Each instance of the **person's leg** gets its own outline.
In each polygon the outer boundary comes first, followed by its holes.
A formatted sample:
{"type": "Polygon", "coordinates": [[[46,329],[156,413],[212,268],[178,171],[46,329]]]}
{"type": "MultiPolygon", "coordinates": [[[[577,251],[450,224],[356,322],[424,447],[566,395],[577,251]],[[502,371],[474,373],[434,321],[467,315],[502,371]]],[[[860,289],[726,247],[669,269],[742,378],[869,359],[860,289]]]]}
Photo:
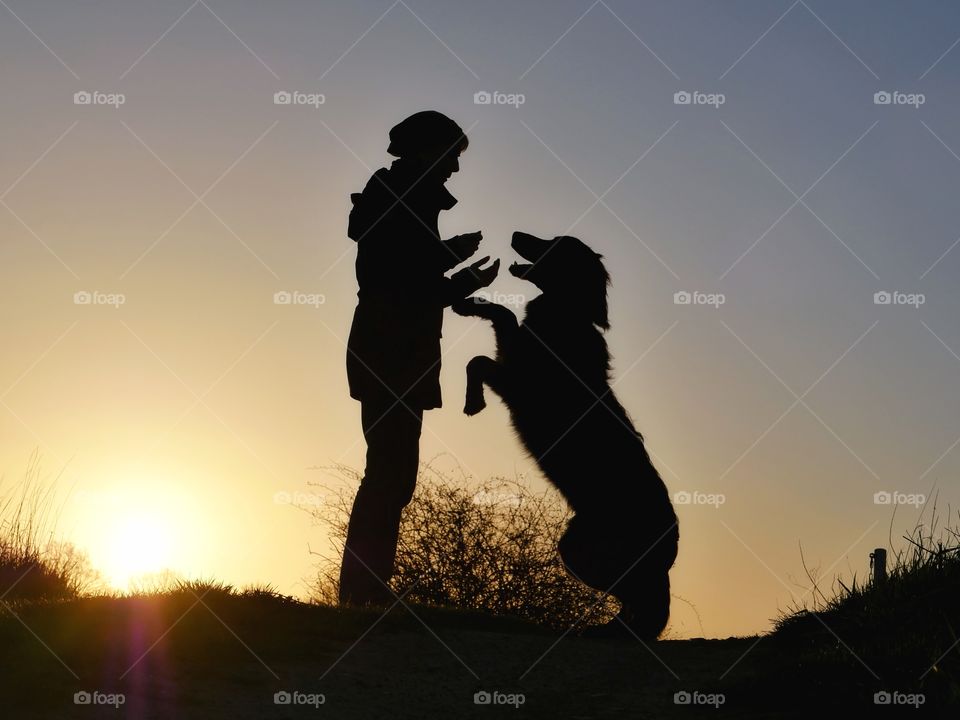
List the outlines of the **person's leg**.
{"type": "Polygon", "coordinates": [[[392,602],[394,598],[385,586],[393,572],[401,512],[411,499],[415,488],[419,461],[419,441],[422,424],[422,411],[412,411],[393,398],[380,402],[363,402],[361,408],[363,433],[367,443],[366,468],[351,511],[340,577],[340,602],[357,604],[392,602]]]}

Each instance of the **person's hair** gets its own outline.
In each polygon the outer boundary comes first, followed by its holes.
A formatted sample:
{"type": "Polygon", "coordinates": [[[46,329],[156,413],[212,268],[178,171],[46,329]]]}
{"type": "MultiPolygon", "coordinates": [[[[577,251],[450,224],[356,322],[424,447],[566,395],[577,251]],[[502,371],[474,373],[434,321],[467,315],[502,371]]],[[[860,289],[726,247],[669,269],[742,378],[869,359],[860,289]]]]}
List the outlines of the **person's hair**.
{"type": "Polygon", "coordinates": [[[439,149],[446,151],[456,150],[462,152],[467,148],[469,141],[461,127],[448,117],[436,111],[429,110],[419,112],[409,116],[391,129],[389,135],[390,142],[386,152],[400,158],[413,156],[430,150],[439,149]]]}

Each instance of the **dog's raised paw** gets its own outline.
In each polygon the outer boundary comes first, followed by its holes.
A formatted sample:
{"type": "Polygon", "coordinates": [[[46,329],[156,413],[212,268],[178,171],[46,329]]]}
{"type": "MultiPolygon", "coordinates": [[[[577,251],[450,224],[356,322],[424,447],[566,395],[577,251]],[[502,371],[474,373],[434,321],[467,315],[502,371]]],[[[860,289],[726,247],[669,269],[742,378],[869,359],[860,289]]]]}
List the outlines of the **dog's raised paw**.
{"type": "Polygon", "coordinates": [[[471,316],[484,317],[488,315],[488,309],[492,303],[487,299],[481,296],[471,296],[455,302],[451,305],[451,309],[456,313],[463,316],[471,316]]]}
{"type": "Polygon", "coordinates": [[[474,416],[483,410],[486,406],[486,402],[482,395],[478,397],[467,397],[463,412],[468,416],[474,416]]]}
{"type": "Polygon", "coordinates": [[[466,299],[459,300],[450,305],[451,310],[457,314],[463,316],[471,316],[475,314],[477,307],[476,303],[474,302],[472,298],[464,298],[466,299]]]}

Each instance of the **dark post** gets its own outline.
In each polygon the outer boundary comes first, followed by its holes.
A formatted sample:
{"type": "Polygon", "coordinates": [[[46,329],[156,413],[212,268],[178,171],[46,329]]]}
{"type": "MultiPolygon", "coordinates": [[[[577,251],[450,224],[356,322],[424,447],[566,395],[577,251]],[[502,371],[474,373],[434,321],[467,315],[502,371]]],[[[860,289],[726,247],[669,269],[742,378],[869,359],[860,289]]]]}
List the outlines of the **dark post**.
{"type": "Polygon", "coordinates": [[[881,584],[887,579],[886,566],[886,550],[883,548],[877,548],[870,554],[871,564],[873,571],[873,582],[875,586],[881,584]]]}

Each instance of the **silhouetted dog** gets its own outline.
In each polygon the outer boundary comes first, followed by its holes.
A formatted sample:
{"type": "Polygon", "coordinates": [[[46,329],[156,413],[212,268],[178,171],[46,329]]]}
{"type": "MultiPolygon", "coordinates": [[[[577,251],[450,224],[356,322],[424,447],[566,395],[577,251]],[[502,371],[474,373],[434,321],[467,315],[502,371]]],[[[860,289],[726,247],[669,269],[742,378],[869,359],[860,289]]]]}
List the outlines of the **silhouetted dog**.
{"type": "MultiPolygon", "coordinates": [[[[507,307],[470,298],[452,305],[456,313],[491,320],[496,334],[497,359],[475,356],[467,365],[466,415],[474,415],[485,407],[483,384],[494,390],[505,402],[519,437],[548,479],[562,492],[575,514],[558,546],[567,569],[586,584],[615,596],[623,604],[618,618],[642,639],[656,639],[668,622],[670,598],[668,571],[676,557],[679,538],[677,520],[665,485],[648,457],[642,437],[611,390],[608,349],[601,329],[608,329],[607,302],[608,274],[599,255],[575,237],[563,236],[546,241],[517,231],[511,245],[529,264],[512,264],[511,274],[535,284],[543,293],[528,303],[522,325],[507,307]]],[[[616,619],[607,628],[626,632],[616,619]]]]}

